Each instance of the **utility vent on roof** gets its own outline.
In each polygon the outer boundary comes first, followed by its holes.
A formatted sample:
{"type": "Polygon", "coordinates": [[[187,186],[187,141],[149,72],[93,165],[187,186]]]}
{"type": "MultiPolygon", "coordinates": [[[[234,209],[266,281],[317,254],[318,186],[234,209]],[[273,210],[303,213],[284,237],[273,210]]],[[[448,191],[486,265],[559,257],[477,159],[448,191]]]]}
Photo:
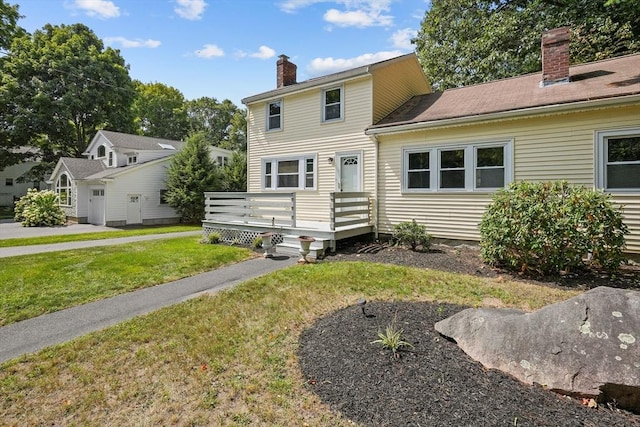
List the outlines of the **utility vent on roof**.
{"type": "Polygon", "coordinates": [[[159,145],[162,149],[175,150],[175,147],[169,144],[167,144],[159,143],[159,145]]]}

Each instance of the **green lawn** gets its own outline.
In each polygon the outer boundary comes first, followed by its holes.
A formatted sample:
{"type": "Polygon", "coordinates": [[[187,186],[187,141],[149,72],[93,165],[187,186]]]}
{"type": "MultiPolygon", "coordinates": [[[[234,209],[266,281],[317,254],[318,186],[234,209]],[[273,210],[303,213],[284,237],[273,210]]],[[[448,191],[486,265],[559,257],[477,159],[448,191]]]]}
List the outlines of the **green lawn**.
{"type": "MultiPolygon", "coordinates": [[[[371,300],[439,301],[478,306],[489,300],[508,306],[533,309],[573,296],[578,292],[503,280],[491,280],[430,270],[366,263],[322,263],[296,266],[254,279],[212,296],[205,296],[140,317],[60,345],[0,365],[0,414],[7,425],[181,425],[258,426],[354,426],[323,405],[310,389],[297,366],[298,337],[302,330],[320,317],[336,309],[353,305],[362,297],[371,300]]],[[[111,280],[122,280],[126,275],[114,268],[111,280]]],[[[201,245],[197,247],[216,253],[221,247],[201,245]]],[[[99,264],[87,261],[85,269],[94,270],[99,264]]],[[[156,247],[153,254],[160,256],[161,248],[156,247]]]]}
{"type": "Polygon", "coordinates": [[[190,231],[197,231],[203,228],[199,225],[174,225],[170,226],[152,226],[141,228],[136,228],[110,231],[49,236],[22,238],[16,238],[0,240],[0,247],[27,246],[43,244],[49,244],[90,240],[97,240],[124,237],[155,234],[161,234],[190,231]]]}
{"type": "Polygon", "coordinates": [[[199,237],[189,236],[128,244],[6,258],[0,259],[0,326],[36,316],[138,289],[178,279],[214,269],[226,264],[237,262],[250,257],[253,253],[247,249],[227,246],[198,244],[199,237]]]}

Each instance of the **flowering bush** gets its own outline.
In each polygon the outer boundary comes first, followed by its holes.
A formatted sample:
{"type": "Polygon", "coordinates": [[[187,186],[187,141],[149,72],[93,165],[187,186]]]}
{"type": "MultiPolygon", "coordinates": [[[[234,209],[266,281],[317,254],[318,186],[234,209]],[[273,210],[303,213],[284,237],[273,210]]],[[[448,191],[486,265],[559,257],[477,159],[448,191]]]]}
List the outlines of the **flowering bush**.
{"type": "Polygon", "coordinates": [[[21,222],[24,227],[48,226],[63,225],[66,220],[65,214],[58,204],[58,197],[55,192],[48,190],[39,191],[34,188],[30,188],[26,195],[22,197],[16,202],[14,210],[14,221],[21,222]]]}

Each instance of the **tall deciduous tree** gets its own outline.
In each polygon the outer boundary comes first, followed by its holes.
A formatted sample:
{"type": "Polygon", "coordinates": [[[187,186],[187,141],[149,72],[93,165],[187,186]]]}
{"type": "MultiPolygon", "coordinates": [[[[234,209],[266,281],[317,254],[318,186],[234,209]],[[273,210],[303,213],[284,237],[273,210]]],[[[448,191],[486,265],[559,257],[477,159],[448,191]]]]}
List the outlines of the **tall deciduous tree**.
{"type": "Polygon", "coordinates": [[[192,101],[187,102],[187,113],[189,120],[190,133],[204,132],[212,145],[231,150],[246,150],[246,124],[245,111],[239,108],[228,99],[218,102],[215,98],[203,97],[192,101]]]}
{"type": "Polygon", "coordinates": [[[129,112],[134,93],[127,66],[117,50],[105,48],[101,40],[87,27],[81,24],[54,26],[47,24],[43,29],[35,32],[33,36],[25,35],[14,38],[8,54],[2,64],[2,78],[0,82],[0,103],[3,115],[2,137],[15,146],[38,146],[41,150],[43,165],[36,177],[42,178],[47,167],[51,167],[59,156],[79,156],[83,152],[96,131],[103,128],[124,131],[128,130],[131,119],[129,112]]]}
{"type": "Polygon", "coordinates": [[[18,20],[23,17],[19,13],[19,5],[11,5],[2,0],[0,0],[0,54],[7,52],[13,39],[18,36],[26,33],[25,30],[17,25],[18,20]]]}
{"type": "Polygon", "coordinates": [[[137,133],[146,136],[164,138],[174,140],[184,140],[188,133],[188,125],[186,107],[184,96],[178,89],[161,83],[150,83],[146,84],[136,80],[134,82],[136,90],[136,96],[133,105],[133,111],[137,133]]]}
{"type": "Polygon", "coordinates": [[[220,173],[217,166],[210,158],[209,142],[203,133],[198,133],[189,137],[184,148],[174,156],[168,171],[166,184],[167,188],[166,200],[171,207],[175,208],[185,222],[193,223],[198,222],[204,218],[204,192],[219,190],[220,182],[220,173]]]}
{"type": "Polygon", "coordinates": [[[624,0],[610,0],[607,5],[601,0],[433,0],[431,8],[426,12],[418,36],[414,40],[420,60],[435,89],[443,89],[493,80],[541,70],[540,40],[542,32],[559,26],[570,26],[572,30],[571,51],[571,63],[585,62],[640,51],[640,10],[635,3],[624,0]]]}

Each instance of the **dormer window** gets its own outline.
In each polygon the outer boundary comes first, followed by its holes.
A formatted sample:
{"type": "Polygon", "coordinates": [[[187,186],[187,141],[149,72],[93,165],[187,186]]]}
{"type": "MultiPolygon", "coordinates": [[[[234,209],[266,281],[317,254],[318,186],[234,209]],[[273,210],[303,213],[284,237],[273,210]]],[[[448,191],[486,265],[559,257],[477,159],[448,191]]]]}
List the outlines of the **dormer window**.
{"type": "Polygon", "coordinates": [[[323,91],[323,121],[328,121],[339,120],[343,118],[343,91],[342,87],[337,87],[339,88],[334,88],[323,91]]]}
{"type": "Polygon", "coordinates": [[[98,147],[97,152],[97,156],[98,158],[102,158],[106,156],[106,149],[104,145],[102,145],[98,147]]]}
{"type": "Polygon", "coordinates": [[[277,130],[281,129],[282,109],[282,101],[280,100],[268,103],[267,118],[267,130],[277,130]]]}
{"type": "Polygon", "coordinates": [[[137,162],[137,156],[135,155],[129,155],[128,158],[128,164],[136,164],[137,162]]]}

